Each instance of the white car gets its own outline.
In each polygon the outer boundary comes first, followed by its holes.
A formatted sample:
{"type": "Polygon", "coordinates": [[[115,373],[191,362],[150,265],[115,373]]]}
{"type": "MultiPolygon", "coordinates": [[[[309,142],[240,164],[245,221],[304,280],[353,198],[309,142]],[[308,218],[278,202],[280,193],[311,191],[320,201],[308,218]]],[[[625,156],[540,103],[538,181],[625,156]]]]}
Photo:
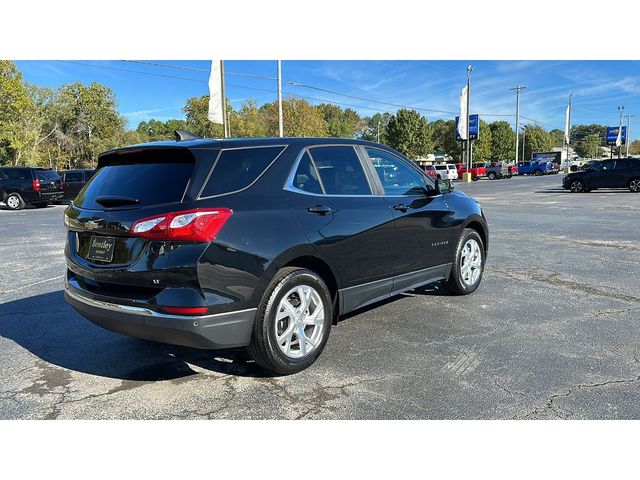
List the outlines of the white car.
{"type": "Polygon", "coordinates": [[[436,172],[436,178],[444,180],[454,180],[458,178],[458,174],[455,165],[449,164],[438,164],[433,166],[436,172]]]}

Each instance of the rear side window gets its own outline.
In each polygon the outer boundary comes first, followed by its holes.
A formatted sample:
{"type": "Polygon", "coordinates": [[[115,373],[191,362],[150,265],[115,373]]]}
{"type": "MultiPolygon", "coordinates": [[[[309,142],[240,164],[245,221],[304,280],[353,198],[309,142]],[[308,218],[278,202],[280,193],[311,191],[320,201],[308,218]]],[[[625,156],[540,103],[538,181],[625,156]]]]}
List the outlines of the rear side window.
{"type": "Polygon", "coordinates": [[[241,190],[249,186],[262,174],[285,148],[281,146],[271,147],[246,148],[223,150],[218,158],[200,197],[207,197],[229,193],[241,190]]]}
{"type": "Polygon", "coordinates": [[[37,179],[43,181],[53,181],[61,179],[59,175],[56,171],[52,170],[35,170],[37,179]]]}
{"type": "Polygon", "coordinates": [[[4,175],[7,180],[32,180],[31,171],[28,169],[17,168],[19,169],[4,169],[4,175]]]}
{"type": "Polygon", "coordinates": [[[70,172],[65,174],[65,181],[68,182],[73,182],[82,181],[82,172],[70,172]]]}
{"type": "Polygon", "coordinates": [[[318,147],[310,149],[310,153],[325,193],[332,195],[368,195],[372,193],[358,156],[354,148],[349,146],[330,146],[328,147],[318,147]]]}
{"type": "Polygon", "coordinates": [[[293,186],[298,189],[308,192],[318,194],[322,194],[323,190],[319,180],[319,176],[317,171],[314,166],[308,153],[305,152],[300,161],[293,182],[293,186]]]}
{"type": "Polygon", "coordinates": [[[190,162],[173,163],[169,161],[161,163],[136,163],[105,166],[98,171],[94,177],[87,183],[74,202],[79,207],[89,209],[103,209],[104,207],[96,202],[97,198],[104,196],[109,197],[123,197],[137,199],[140,205],[144,206],[178,202],[181,201],[192,174],[194,164],[190,162]]]}

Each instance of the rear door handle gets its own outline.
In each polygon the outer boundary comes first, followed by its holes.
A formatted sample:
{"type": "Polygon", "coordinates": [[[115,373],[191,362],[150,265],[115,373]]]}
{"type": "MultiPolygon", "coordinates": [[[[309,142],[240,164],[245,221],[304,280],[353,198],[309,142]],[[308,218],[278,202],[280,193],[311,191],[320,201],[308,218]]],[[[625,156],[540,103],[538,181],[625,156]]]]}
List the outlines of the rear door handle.
{"type": "Polygon", "coordinates": [[[410,208],[408,205],[400,204],[396,205],[395,204],[392,208],[395,210],[405,212],[410,208]]]}
{"type": "Polygon", "coordinates": [[[317,205],[307,208],[307,212],[320,215],[326,215],[333,212],[333,210],[331,207],[323,205],[317,205]]]}

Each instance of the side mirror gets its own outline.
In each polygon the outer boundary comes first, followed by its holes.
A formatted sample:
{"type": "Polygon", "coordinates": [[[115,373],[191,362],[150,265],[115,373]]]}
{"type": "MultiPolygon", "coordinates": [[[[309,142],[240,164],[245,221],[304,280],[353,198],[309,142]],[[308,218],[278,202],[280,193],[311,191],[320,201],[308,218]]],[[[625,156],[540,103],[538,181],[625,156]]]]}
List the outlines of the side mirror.
{"type": "Polygon", "coordinates": [[[454,188],[450,182],[441,180],[442,179],[435,179],[435,189],[428,191],[428,195],[431,196],[441,195],[443,194],[450,193],[454,188]]]}

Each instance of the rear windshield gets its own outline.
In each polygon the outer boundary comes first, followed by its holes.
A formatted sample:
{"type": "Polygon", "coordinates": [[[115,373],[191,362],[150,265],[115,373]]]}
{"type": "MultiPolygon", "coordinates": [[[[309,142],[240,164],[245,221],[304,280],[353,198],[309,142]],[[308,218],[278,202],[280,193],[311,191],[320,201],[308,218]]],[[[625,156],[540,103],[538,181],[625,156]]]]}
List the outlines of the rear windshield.
{"type": "Polygon", "coordinates": [[[53,181],[61,179],[59,175],[56,171],[52,170],[35,170],[36,174],[38,180],[45,181],[53,181]]]}
{"type": "Polygon", "coordinates": [[[79,207],[89,209],[103,209],[104,207],[95,201],[99,197],[105,196],[114,197],[123,197],[137,199],[141,206],[156,205],[181,201],[192,174],[194,164],[189,162],[177,163],[164,162],[162,163],[137,163],[105,166],[96,173],[81,191],[74,202],[79,207]]]}
{"type": "Polygon", "coordinates": [[[443,165],[437,165],[434,167],[438,170],[446,170],[447,168],[447,166],[443,165]]]}

